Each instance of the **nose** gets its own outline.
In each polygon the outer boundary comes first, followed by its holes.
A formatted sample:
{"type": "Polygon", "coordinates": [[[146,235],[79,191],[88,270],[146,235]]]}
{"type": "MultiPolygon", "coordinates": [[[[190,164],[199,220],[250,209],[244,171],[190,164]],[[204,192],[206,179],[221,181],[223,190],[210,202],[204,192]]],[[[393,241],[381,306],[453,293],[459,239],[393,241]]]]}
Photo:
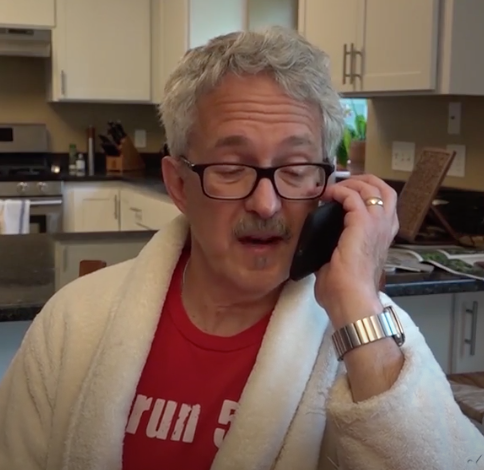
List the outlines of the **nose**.
{"type": "Polygon", "coordinates": [[[250,197],[246,199],[246,209],[250,212],[254,212],[262,218],[264,219],[268,219],[274,216],[281,208],[281,201],[275,190],[274,186],[270,180],[266,178],[262,178],[250,197]]]}

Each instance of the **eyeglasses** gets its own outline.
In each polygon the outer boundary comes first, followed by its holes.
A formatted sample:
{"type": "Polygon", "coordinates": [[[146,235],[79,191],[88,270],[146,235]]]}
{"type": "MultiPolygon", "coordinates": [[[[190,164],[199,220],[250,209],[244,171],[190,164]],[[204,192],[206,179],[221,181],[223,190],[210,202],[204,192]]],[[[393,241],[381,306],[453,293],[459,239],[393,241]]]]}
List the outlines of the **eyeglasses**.
{"type": "Polygon", "coordinates": [[[185,165],[199,176],[204,194],[209,198],[227,200],[238,200],[247,198],[253,193],[261,180],[265,178],[270,180],[278,196],[284,199],[295,200],[307,200],[319,198],[323,193],[330,175],[334,172],[334,166],[329,163],[297,163],[265,168],[250,165],[235,163],[224,163],[194,164],[184,157],[180,158],[185,165]]]}

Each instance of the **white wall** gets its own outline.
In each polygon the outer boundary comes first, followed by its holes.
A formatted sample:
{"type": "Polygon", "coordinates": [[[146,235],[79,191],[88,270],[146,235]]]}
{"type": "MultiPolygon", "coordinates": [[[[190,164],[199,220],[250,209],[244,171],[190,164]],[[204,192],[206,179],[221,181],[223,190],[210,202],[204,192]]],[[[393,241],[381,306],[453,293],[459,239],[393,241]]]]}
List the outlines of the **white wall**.
{"type": "Polygon", "coordinates": [[[10,363],[19,347],[24,336],[32,321],[19,321],[17,322],[0,322],[0,382],[10,363]]]}

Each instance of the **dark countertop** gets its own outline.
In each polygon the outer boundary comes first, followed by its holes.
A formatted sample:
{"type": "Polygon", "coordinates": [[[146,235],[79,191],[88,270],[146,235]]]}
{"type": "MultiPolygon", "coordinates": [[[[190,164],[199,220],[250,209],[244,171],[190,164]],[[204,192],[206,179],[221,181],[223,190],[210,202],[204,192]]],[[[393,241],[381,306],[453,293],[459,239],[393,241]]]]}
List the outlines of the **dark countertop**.
{"type": "MultiPolygon", "coordinates": [[[[134,238],[140,237],[149,239],[154,232],[112,232],[87,234],[77,233],[70,233],[51,235],[44,234],[20,235],[5,235],[0,237],[0,251],[1,255],[0,272],[0,322],[32,320],[55,292],[54,246],[56,241],[64,242],[71,240],[90,240],[134,238]]],[[[407,273],[388,275],[386,282],[386,293],[391,297],[484,291],[484,283],[473,279],[458,277],[442,271],[435,271],[429,274],[407,273]]]]}
{"type": "MultiPolygon", "coordinates": [[[[150,189],[160,193],[167,194],[165,186],[162,179],[161,169],[146,171],[137,171],[121,173],[114,173],[98,172],[93,175],[84,175],[80,176],[67,173],[52,173],[48,175],[44,175],[40,178],[44,181],[83,182],[126,182],[141,188],[150,189]]],[[[0,175],[0,181],[38,181],[40,176],[34,175],[10,176],[0,175]]]]}
{"type": "Polygon", "coordinates": [[[136,186],[154,190],[166,194],[166,189],[162,179],[161,170],[155,170],[148,172],[143,172],[109,173],[102,172],[91,175],[78,176],[66,174],[59,174],[58,179],[67,182],[101,182],[118,181],[130,183],[136,186]]]}

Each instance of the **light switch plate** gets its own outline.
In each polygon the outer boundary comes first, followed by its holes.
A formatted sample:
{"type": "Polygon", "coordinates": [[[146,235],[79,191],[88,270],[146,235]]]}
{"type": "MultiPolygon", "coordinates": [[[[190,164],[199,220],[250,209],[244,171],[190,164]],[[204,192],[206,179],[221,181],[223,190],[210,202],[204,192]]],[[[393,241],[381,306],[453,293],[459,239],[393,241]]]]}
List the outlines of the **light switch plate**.
{"type": "Polygon", "coordinates": [[[136,129],[134,133],[134,146],[137,148],[145,148],[147,144],[146,143],[146,130],[142,129],[136,129]]]}
{"type": "Polygon", "coordinates": [[[392,170],[411,172],[413,170],[415,157],[415,143],[411,142],[406,142],[394,141],[392,144],[392,170]]]}
{"type": "Polygon", "coordinates": [[[452,145],[448,144],[446,148],[450,151],[455,151],[457,155],[455,155],[452,163],[447,173],[447,176],[465,177],[466,155],[466,149],[465,145],[452,145]]]}

